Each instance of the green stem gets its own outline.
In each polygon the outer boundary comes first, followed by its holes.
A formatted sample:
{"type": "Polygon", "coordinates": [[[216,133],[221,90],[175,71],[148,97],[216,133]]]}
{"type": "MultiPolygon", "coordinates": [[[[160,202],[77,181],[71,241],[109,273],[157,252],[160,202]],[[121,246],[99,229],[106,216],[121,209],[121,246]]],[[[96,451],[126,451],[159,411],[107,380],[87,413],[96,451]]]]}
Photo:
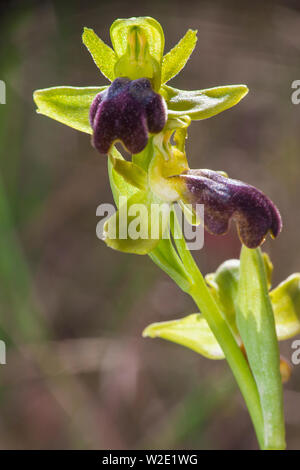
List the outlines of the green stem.
{"type": "Polygon", "coordinates": [[[256,384],[253,377],[246,360],[239,347],[231,331],[211,294],[208,289],[202,275],[199,270],[198,275],[194,277],[195,285],[191,290],[190,294],[198,307],[206,319],[210,327],[221,347],[247,405],[261,449],[264,447],[264,427],[260,400],[256,384]]]}
{"type": "Polygon", "coordinates": [[[183,236],[178,236],[181,230],[178,225],[178,221],[174,220],[173,233],[176,233],[174,240],[180,256],[193,280],[189,293],[204,316],[221,347],[240,389],[245,401],[254,426],[260,447],[264,449],[264,424],[260,399],[257,387],[249,366],[226,321],[210,292],[208,287],[190,252],[187,247],[183,236]]]}

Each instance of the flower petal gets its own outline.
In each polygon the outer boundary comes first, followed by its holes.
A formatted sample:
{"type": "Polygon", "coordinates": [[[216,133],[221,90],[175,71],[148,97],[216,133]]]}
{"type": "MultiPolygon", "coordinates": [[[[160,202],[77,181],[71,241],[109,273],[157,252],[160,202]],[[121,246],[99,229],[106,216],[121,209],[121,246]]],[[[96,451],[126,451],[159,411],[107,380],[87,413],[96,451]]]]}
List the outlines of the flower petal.
{"type": "Polygon", "coordinates": [[[197,40],[197,31],[189,29],[183,38],[164,56],[162,66],[162,83],[166,83],[180,72],[180,71],[186,64],[195,47],[197,40]]]}
{"type": "Polygon", "coordinates": [[[149,132],[154,133],[160,132],[163,128],[166,122],[166,107],[163,98],[158,94],[154,92],[148,79],[139,79],[131,81],[127,78],[117,78],[105,92],[97,95],[90,108],[90,120],[93,131],[93,143],[96,149],[101,153],[108,153],[111,147],[116,140],[120,140],[131,154],[135,154],[141,152],[147,145],[149,132]]]}
{"type": "Polygon", "coordinates": [[[225,234],[228,230],[231,217],[236,223],[241,241],[249,248],[255,248],[262,244],[269,230],[273,238],[276,237],[280,232],[282,225],[280,214],[278,210],[271,200],[260,191],[254,187],[240,181],[231,179],[223,176],[220,173],[209,170],[190,170],[187,173],[175,178],[180,178],[185,184],[185,188],[183,191],[183,200],[194,205],[196,210],[196,204],[204,204],[204,210],[205,218],[204,223],[207,230],[213,234],[219,235],[225,234]]]}
{"type": "Polygon", "coordinates": [[[82,41],[87,48],[91,55],[95,63],[100,70],[103,74],[108,80],[113,81],[114,77],[114,67],[116,63],[117,58],[115,52],[97,36],[93,29],[85,27],[82,37],[82,41]]]}

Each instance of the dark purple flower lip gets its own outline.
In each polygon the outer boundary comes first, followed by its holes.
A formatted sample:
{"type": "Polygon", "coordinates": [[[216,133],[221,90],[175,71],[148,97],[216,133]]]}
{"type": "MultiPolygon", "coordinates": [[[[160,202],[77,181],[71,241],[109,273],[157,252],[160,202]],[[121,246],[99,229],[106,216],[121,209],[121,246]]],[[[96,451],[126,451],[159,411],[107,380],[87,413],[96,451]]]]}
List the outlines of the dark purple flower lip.
{"type": "Polygon", "coordinates": [[[149,133],[159,133],[163,128],[167,119],[167,110],[166,105],[162,96],[154,92],[148,79],[142,78],[135,80],[131,80],[127,78],[117,78],[107,90],[98,94],[95,98],[90,109],[90,121],[93,132],[92,142],[94,146],[100,153],[107,154],[115,141],[121,141],[125,147],[130,153],[135,154],[141,152],[147,145],[149,133]]]}
{"type": "Polygon", "coordinates": [[[185,183],[183,194],[183,199],[196,207],[196,204],[204,204],[204,223],[205,227],[210,233],[218,235],[225,234],[229,228],[230,220],[232,219],[236,222],[240,240],[249,248],[255,248],[263,243],[269,231],[272,237],[276,237],[281,230],[282,226],[281,216],[277,208],[271,200],[257,188],[237,180],[231,179],[221,175],[220,173],[204,169],[206,170],[190,170],[186,173],[179,176],[185,183]]]}

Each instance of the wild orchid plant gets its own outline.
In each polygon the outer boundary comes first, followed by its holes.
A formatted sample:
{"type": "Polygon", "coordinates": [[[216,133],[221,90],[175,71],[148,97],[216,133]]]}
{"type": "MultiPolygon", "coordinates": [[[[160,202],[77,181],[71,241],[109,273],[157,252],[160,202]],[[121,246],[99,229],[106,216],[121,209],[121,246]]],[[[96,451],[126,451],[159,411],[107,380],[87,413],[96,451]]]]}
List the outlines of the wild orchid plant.
{"type": "Polygon", "coordinates": [[[114,199],[119,209],[104,225],[104,238],[107,245],[123,252],[146,254],[177,283],[179,287],[194,299],[198,312],[177,320],[152,324],[145,329],[143,336],[163,338],[185,346],[210,359],[227,359],[244,398],[254,425],[259,444],[262,449],[285,449],[285,438],[281,375],[290,368],[280,358],[277,340],[286,339],[300,332],[300,274],[294,274],[270,292],[272,267],[270,260],[259,248],[268,233],[275,238],[281,230],[281,217],[274,203],[259,190],[243,182],[231,179],[224,173],[205,169],[195,170],[189,168],[185,150],[185,141],[191,121],[209,118],[237,104],[249,92],[245,85],[224,86],[194,91],[175,89],[165,84],[184,68],[196,44],[196,31],[190,30],[171,51],[164,55],[164,35],[160,24],[151,17],[116,19],[110,30],[113,49],[103,42],[92,29],[85,28],[82,38],[96,65],[111,84],[99,87],[56,87],[35,91],[34,97],[38,112],[92,136],[92,144],[100,153],[108,155],[108,172],[114,199]],[[191,224],[199,224],[198,204],[204,204],[205,216],[201,222],[210,233],[220,235],[226,233],[231,219],[235,221],[242,244],[240,260],[227,260],[215,272],[203,278],[188,248],[175,212],[171,210],[171,217],[157,217],[158,236],[154,237],[151,228],[150,208],[157,203],[164,214],[165,208],[171,209],[175,203],[179,203],[191,224]],[[128,228],[133,219],[132,207],[140,203],[148,210],[142,214],[147,228],[142,237],[130,237],[128,228]],[[127,161],[115,147],[117,141],[132,155],[127,161]],[[112,226],[117,228],[114,234],[109,230],[112,226]]]}

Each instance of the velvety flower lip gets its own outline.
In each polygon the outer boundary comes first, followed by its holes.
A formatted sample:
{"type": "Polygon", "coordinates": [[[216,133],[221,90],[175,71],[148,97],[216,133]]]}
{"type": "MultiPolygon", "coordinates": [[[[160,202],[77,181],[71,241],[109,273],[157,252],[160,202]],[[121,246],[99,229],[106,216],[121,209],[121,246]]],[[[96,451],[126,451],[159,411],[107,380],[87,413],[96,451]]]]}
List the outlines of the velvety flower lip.
{"type": "Polygon", "coordinates": [[[185,182],[185,188],[183,194],[183,199],[192,204],[204,204],[204,220],[205,228],[213,234],[219,235],[224,234],[228,231],[231,218],[236,222],[239,235],[243,244],[250,248],[255,248],[262,244],[269,230],[272,237],[276,237],[281,230],[282,226],[280,213],[272,201],[258,189],[241,181],[228,178],[217,172],[205,169],[203,170],[190,170],[186,173],[179,176],[180,179],[185,182]]]}
{"type": "Polygon", "coordinates": [[[133,154],[141,152],[147,145],[149,133],[157,133],[162,131],[167,119],[167,110],[166,105],[162,96],[154,92],[148,79],[142,78],[136,80],[132,80],[122,77],[115,80],[108,89],[98,94],[95,98],[90,109],[90,121],[93,132],[93,137],[92,141],[94,146],[99,152],[104,154],[108,153],[112,145],[115,141],[120,140],[129,152],[133,154]]]}

